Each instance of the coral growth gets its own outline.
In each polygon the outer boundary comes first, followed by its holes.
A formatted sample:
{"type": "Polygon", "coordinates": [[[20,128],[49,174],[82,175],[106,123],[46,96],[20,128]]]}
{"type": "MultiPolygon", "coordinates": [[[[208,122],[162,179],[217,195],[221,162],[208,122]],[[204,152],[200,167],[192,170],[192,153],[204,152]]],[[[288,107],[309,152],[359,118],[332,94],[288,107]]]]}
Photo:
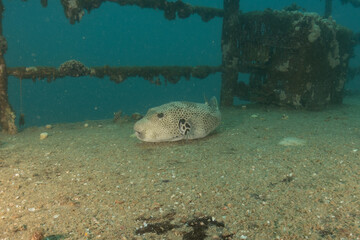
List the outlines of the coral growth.
{"type": "Polygon", "coordinates": [[[85,76],[90,74],[90,69],[80,62],[75,60],[70,60],[60,65],[59,69],[58,69],[61,75],[65,75],[74,77],[85,76]]]}

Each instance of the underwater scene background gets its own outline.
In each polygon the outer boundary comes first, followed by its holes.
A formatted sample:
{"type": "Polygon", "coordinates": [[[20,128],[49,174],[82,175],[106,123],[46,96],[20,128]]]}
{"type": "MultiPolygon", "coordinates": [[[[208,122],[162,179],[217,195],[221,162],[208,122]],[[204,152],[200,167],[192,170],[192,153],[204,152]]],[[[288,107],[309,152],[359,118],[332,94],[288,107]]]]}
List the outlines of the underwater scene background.
{"type": "MultiPolygon", "coordinates": [[[[70,24],[59,1],[50,1],[47,7],[43,8],[37,1],[4,1],[5,8],[3,23],[4,34],[8,43],[8,50],[5,56],[8,67],[25,66],[57,66],[70,59],[79,60],[87,66],[152,66],[173,65],[186,66],[209,65],[221,65],[221,40],[222,18],[215,18],[206,23],[201,20],[199,16],[195,15],[186,19],[178,19],[170,21],[164,18],[163,12],[131,6],[121,6],[108,2],[103,4],[100,8],[92,10],[90,14],[85,13],[80,23],[70,24]]],[[[159,105],[169,101],[181,100],[203,102],[204,94],[208,98],[215,96],[219,99],[221,80],[221,74],[214,74],[203,80],[193,79],[189,81],[182,79],[179,83],[157,86],[140,78],[128,79],[119,85],[106,79],[100,79],[87,77],[59,79],[49,84],[45,80],[34,83],[30,80],[22,81],[23,104],[22,110],[26,117],[26,126],[41,125],[49,123],[82,121],[89,119],[99,119],[112,118],[114,113],[120,109],[127,114],[138,112],[144,114],[149,107],[159,105]]],[[[343,25],[356,32],[359,28],[360,17],[359,10],[349,4],[341,5],[340,1],[334,1],[332,17],[339,24],[343,25]]],[[[240,1],[240,9],[244,12],[262,10],[267,8],[278,9],[291,5],[294,1],[240,1]]],[[[9,98],[15,112],[19,114],[20,108],[19,91],[19,80],[13,77],[9,77],[9,98]]],[[[310,12],[316,12],[322,15],[324,11],[324,1],[307,1],[295,2],[310,12]]],[[[196,5],[222,8],[223,1],[193,1],[186,2],[196,5]]],[[[354,80],[348,83],[346,88],[359,89],[359,76],[354,80]]],[[[356,55],[349,64],[359,66],[359,45],[355,50],[356,55]]],[[[248,81],[249,74],[239,74],[239,80],[248,81]]]]}
{"type": "MultiPolygon", "coordinates": [[[[11,105],[17,116],[14,129],[14,116],[7,104],[5,85],[7,74],[0,71],[0,193],[0,240],[50,240],[71,239],[168,240],[324,239],[360,240],[360,66],[359,0],[308,0],[295,2],[300,9],[290,1],[240,0],[241,15],[238,11],[219,11],[225,15],[205,23],[196,13],[185,19],[166,20],[165,11],[120,5],[112,2],[162,3],[166,0],[86,0],[36,1],[0,0],[4,7],[2,22],[4,38],[0,36],[0,69],[6,68],[1,54],[8,45],[5,56],[8,78],[8,93],[11,105]],[[206,65],[218,67],[218,72],[203,79],[182,79],[176,84],[161,76],[162,85],[151,84],[153,74],[142,78],[129,78],[117,85],[111,77],[123,80],[121,71],[104,78],[86,77],[64,77],[85,69],[90,76],[103,76],[99,66],[193,66],[206,65]],[[71,24],[61,3],[76,12],[73,7],[80,2],[85,4],[102,2],[101,6],[82,16],[81,21],[71,24]],[[234,80],[236,94],[228,95],[221,92],[224,79],[234,80]],[[21,74],[43,74],[40,66],[54,67],[42,80],[26,78],[21,74]],[[248,34],[237,35],[232,31],[223,31],[223,18],[227,29],[235,26],[248,34]],[[332,1],[332,16],[324,19],[324,6],[332,1]],[[223,96],[235,96],[234,104],[221,104],[223,96]],[[231,44],[223,44],[235,39],[238,55],[231,55],[231,44]],[[262,21],[251,21],[255,15],[272,26],[264,30],[262,21]],[[237,71],[250,72],[231,79],[237,71]],[[241,95],[249,86],[252,96],[241,95]],[[20,113],[25,114],[25,125],[19,125],[22,119],[20,113]],[[82,62],[88,69],[74,61],[66,62],[73,59],[82,62]],[[69,63],[79,66],[73,72],[69,63]],[[242,25],[232,24],[242,20],[242,25]],[[54,73],[61,78],[53,79],[54,73]]],[[[232,0],[189,0],[185,3],[222,9],[232,0]]],[[[199,67],[191,69],[193,76],[204,76],[199,67]]],[[[165,1],[171,3],[183,4],[183,1],[165,1]]],[[[186,11],[177,14],[187,15],[186,11]]]]}

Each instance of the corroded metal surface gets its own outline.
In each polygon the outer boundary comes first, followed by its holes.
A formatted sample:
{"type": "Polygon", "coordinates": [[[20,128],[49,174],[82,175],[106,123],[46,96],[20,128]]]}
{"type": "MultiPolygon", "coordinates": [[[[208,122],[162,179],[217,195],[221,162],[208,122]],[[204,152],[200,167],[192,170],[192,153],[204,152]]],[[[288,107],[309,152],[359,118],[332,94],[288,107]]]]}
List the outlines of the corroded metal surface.
{"type": "Polygon", "coordinates": [[[238,76],[237,63],[236,61],[238,53],[237,49],[238,47],[238,40],[237,40],[239,33],[239,0],[224,0],[224,15],[222,29],[222,39],[221,43],[222,53],[222,66],[223,64],[222,81],[220,99],[221,105],[225,106],[229,106],[233,105],[233,99],[235,95],[235,91],[237,83],[238,76]]]}
{"type": "Polygon", "coordinates": [[[20,79],[32,79],[33,81],[45,79],[49,82],[53,81],[58,78],[69,77],[75,77],[88,76],[102,78],[109,77],[112,82],[120,83],[131,77],[141,77],[157,85],[161,84],[161,76],[166,84],[168,82],[175,84],[183,77],[186,79],[193,77],[202,79],[213,73],[221,72],[222,70],[221,66],[163,66],[159,67],[155,66],[147,66],[139,67],[141,66],[118,67],[113,66],[91,67],[87,67],[79,61],[71,60],[61,64],[58,68],[54,67],[35,66],[31,67],[12,67],[7,69],[8,75],[16,77],[20,79]]]}
{"type": "Polygon", "coordinates": [[[251,74],[249,85],[245,86],[247,91],[244,91],[244,84],[239,85],[238,96],[244,98],[241,94],[245,93],[249,100],[262,103],[292,106],[296,108],[321,109],[328,104],[342,102],[343,89],[347,76],[349,60],[352,56],[355,43],[353,34],[350,30],[338,25],[331,19],[325,19],[314,13],[308,13],[267,10],[263,12],[253,12],[240,15],[240,31],[238,36],[239,56],[238,63],[239,71],[251,74]]]}
{"type": "Polygon", "coordinates": [[[164,15],[166,19],[171,20],[175,19],[177,15],[180,18],[186,18],[193,14],[196,14],[200,16],[202,20],[206,22],[210,20],[215,17],[223,17],[223,10],[214,8],[195,6],[185,3],[179,0],[173,2],[165,0],[61,0],[61,3],[63,6],[66,17],[69,19],[71,24],[73,24],[80,21],[85,13],[84,10],[90,11],[100,7],[102,3],[109,2],[116,3],[122,6],[128,5],[129,6],[137,6],[143,8],[150,8],[158,10],[164,11],[164,15]]]}
{"type": "Polygon", "coordinates": [[[18,131],[15,124],[15,114],[12,109],[9,103],[7,90],[8,82],[7,72],[5,60],[4,55],[7,50],[7,43],[5,38],[2,34],[2,20],[4,8],[2,0],[0,0],[0,123],[2,130],[10,134],[14,134],[18,131]]]}

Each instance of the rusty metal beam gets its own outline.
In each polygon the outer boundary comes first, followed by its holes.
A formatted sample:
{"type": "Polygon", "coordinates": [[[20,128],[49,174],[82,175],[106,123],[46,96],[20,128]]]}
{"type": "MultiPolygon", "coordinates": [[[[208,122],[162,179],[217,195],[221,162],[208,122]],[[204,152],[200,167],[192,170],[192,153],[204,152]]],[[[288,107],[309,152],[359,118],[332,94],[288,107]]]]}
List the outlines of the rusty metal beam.
{"type": "Polygon", "coordinates": [[[233,99],[235,95],[235,91],[237,83],[238,77],[238,61],[239,59],[238,54],[237,39],[236,34],[238,33],[239,19],[238,15],[239,13],[239,0],[224,0],[224,13],[222,29],[222,40],[221,44],[222,52],[222,64],[223,68],[221,89],[220,102],[222,106],[233,106],[233,99]]]}
{"type": "Polygon", "coordinates": [[[357,8],[360,7],[360,0],[341,0],[341,3],[344,4],[345,4],[349,3],[353,5],[353,7],[357,8]]]}
{"type": "Polygon", "coordinates": [[[8,84],[8,79],[6,65],[5,61],[4,56],[7,50],[7,43],[5,38],[2,34],[2,21],[4,8],[2,0],[0,0],[0,124],[2,131],[6,132],[10,134],[16,134],[17,130],[15,123],[15,115],[9,103],[7,90],[8,84]]]}
{"type": "Polygon", "coordinates": [[[324,17],[327,18],[331,16],[332,12],[332,6],[333,0],[326,0],[325,3],[325,8],[324,17]]]}
{"type": "MultiPolygon", "coordinates": [[[[171,20],[175,19],[177,15],[177,17],[182,18],[186,18],[194,14],[196,14],[200,16],[202,20],[206,22],[210,20],[215,17],[222,17],[224,12],[222,9],[198,6],[194,6],[183,2],[180,0],[175,1],[161,0],[74,0],[70,1],[66,0],[61,0],[61,3],[63,6],[66,17],[69,19],[71,24],[73,24],[80,21],[84,14],[84,10],[87,10],[89,12],[94,9],[99,8],[102,4],[106,2],[110,2],[118,4],[122,6],[137,6],[141,8],[149,8],[157,10],[163,11],[166,19],[171,20]]],[[[42,4],[44,7],[47,6],[47,1],[42,0],[42,4]]]]}
{"type": "Polygon", "coordinates": [[[71,60],[61,64],[59,68],[53,67],[40,66],[30,67],[11,67],[7,69],[8,75],[16,77],[20,79],[32,79],[33,81],[45,79],[49,82],[53,81],[56,79],[66,77],[78,77],[87,76],[100,78],[109,77],[112,82],[120,83],[131,77],[141,77],[155,84],[160,85],[161,81],[160,77],[162,77],[165,83],[169,82],[175,84],[183,77],[188,80],[190,77],[201,78],[199,79],[206,78],[208,75],[223,71],[221,66],[146,66],[140,67],[136,66],[122,67],[103,66],[99,67],[87,67],[78,61],[71,60]]]}

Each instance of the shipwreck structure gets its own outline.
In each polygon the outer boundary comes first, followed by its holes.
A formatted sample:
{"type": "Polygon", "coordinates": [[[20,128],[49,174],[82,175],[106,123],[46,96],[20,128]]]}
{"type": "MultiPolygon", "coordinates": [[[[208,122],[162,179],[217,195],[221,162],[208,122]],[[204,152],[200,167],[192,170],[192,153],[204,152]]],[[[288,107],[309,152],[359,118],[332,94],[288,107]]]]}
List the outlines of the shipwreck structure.
{"type": "MultiPolygon", "coordinates": [[[[185,3],[180,0],[175,1],[159,0],[60,0],[66,16],[72,25],[81,21],[85,10],[90,11],[100,7],[103,2],[111,2],[120,6],[133,5],[143,8],[150,8],[163,11],[166,19],[170,20],[187,18],[194,14],[199,15],[203,21],[208,22],[215,17],[223,17],[222,33],[221,38],[222,62],[221,66],[135,66],[131,67],[115,66],[100,66],[88,67],[78,61],[70,59],[58,67],[44,66],[7,68],[4,59],[8,44],[2,34],[2,15],[4,8],[2,0],[0,0],[0,124],[3,131],[13,134],[17,132],[15,121],[15,115],[8,101],[7,84],[9,75],[22,79],[30,79],[34,81],[44,79],[50,82],[58,78],[86,76],[102,78],[107,76],[110,80],[120,83],[131,77],[141,77],[155,84],[161,84],[160,76],[167,82],[176,83],[183,77],[187,79],[191,77],[200,78],[205,78],[210,74],[221,72],[222,76],[221,95],[220,101],[222,106],[232,106],[234,97],[246,100],[267,104],[309,109],[321,109],[329,104],[342,102],[344,85],[349,76],[353,77],[360,73],[358,69],[349,71],[349,60],[353,55],[353,49],[360,41],[360,33],[355,34],[348,29],[339,25],[331,18],[332,0],[325,0],[324,17],[314,13],[307,13],[294,4],[282,10],[267,10],[260,12],[241,13],[239,6],[240,0],[224,0],[224,9],[220,9],[196,6],[185,3]],[[246,73],[250,74],[249,84],[238,80],[239,73],[246,73]]],[[[342,4],[349,3],[356,7],[360,7],[360,0],[341,0],[342,4]]],[[[42,7],[47,7],[47,0],[41,0],[42,7]]]]}

